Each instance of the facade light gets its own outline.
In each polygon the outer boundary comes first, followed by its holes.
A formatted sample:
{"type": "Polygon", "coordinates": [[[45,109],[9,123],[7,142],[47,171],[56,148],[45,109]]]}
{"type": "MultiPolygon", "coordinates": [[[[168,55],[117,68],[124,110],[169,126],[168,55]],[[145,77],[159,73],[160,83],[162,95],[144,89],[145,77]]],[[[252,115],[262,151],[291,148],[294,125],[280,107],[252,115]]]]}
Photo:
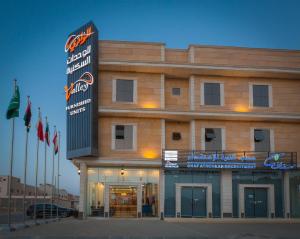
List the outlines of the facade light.
{"type": "Polygon", "coordinates": [[[122,168],[120,173],[122,177],[123,175],[124,177],[125,172],[124,168],[122,168]]]}

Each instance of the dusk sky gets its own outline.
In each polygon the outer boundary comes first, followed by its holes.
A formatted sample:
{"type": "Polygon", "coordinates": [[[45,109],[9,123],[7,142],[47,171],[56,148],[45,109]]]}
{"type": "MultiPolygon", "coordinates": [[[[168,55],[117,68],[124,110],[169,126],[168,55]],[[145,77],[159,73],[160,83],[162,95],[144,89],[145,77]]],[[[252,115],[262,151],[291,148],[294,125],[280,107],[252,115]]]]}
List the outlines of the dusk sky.
{"type": "MultiPolygon", "coordinates": [[[[10,121],[6,120],[5,115],[12,93],[13,78],[17,78],[20,89],[21,99],[20,117],[16,119],[15,151],[13,175],[23,179],[25,131],[23,117],[26,106],[26,96],[31,95],[33,118],[30,132],[29,151],[28,182],[34,185],[34,167],[37,139],[36,135],[37,107],[41,107],[43,117],[48,116],[52,140],[54,124],[62,133],[61,147],[61,187],[73,193],[79,194],[79,177],[73,164],[65,158],[66,154],[65,148],[66,140],[65,136],[66,126],[65,98],[63,88],[66,83],[66,55],[64,51],[64,47],[68,34],[87,22],[92,20],[99,30],[99,39],[156,42],[164,42],[168,48],[187,48],[189,44],[196,44],[289,49],[300,50],[300,1],[255,0],[191,1],[165,1],[161,0],[153,1],[103,1],[97,0],[69,1],[18,1],[12,0],[1,2],[0,13],[0,83],[0,175],[8,174],[8,165],[11,134],[10,133],[10,121]]],[[[43,183],[44,151],[44,146],[40,146],[40,164],[39,183],[43,183]]],[[[49,148],[47,161],[48,167],[48,182],[50,182],[52,152],[49,148]]]]}

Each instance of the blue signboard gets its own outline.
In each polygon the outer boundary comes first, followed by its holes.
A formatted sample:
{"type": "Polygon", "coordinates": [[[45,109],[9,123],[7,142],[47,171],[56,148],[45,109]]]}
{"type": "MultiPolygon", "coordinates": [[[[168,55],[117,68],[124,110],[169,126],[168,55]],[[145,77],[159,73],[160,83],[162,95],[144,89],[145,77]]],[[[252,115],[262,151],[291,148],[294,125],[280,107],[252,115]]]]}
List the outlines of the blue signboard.
{"type": "Polygon", "coordinates": [[[204,169],[262,169],[285,170],[294,169],[297,167],[293,160],[293,153],[280,153],[258,152],[229,152],[212,152],[186,151],[182,152],[177,150],[164,150],[164,168],[168,169],[185,168],[193,169],[197,168],[204,169]]]}
{"type": "Polygon", "coordinates": [[[67,39],[65,46],[65,51],[67,54],[66,66],[67,83],[64,88],[66,101],[67,127],[67,158],[71,159],[75,157],[88,156],[94,156],[98,155],[98,72],[98,30],[92,22],[90,22],[71,33],[67,39]]]}

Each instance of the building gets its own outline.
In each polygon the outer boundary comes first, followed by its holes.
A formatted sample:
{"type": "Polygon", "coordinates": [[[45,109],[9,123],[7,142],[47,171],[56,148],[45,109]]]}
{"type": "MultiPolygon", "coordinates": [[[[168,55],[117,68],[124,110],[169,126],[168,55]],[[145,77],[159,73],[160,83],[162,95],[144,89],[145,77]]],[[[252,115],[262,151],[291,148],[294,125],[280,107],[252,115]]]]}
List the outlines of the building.
{"type": "MultiPolygon", "coordinates": [[[[12,181],[11,190],[13,196],[23,196],[24,192],[24,185],[21,181],[20,178],[15,177],[11,177],[12,181]]],[[[3,176],[0,176],[0,198],[9,196],[9,176],[5,175],[1,175],[3,176]]],[[[35,194],[35,187],[30,185],[26,185],[26,196],[34,196],[35,194]]],[[[42,195],[42,193],[39,189],[38,191],[38,195],[42,195]]]]}
{"type": "MultiPolygon", "coordinates": [[[[97,85],[95,93],[86,105],[93,100],[96,105],[96,123],[91,121],[92,133],[91,139],[97,138],[96,150],[67,157],[80,169],[80,196],[79,209],[81,217],[93,216],[108,217],[225,217],[263,217],[267,218],[300,217],[300,174],[296,158],[300,153],[300,51],[191,45],[186,49],[169,49],[162,43],[153,43],[97,40],[96,81],[97,85]]],[[[68,151],[75,152],[76,146],[72,140],[76,140],[76,136],[69,136],[75,131],[81,141],[86,132],[73,121],[84,122],[84,114],[91,109],[78,110],[77,100],[67,104],[68,151]]],[[[85,26],[75,33],[71,34],[66,46],[72,37],[86,35],[85,26]]],[[[88,42],[81,45],[79,51],[90,47],[88,42]]],[[[68,62],[76,54],[69,51],[68,62]]],[[[68,78],[68,87],[73,82],[68,78]]],[[[72,74],[67,68],[68,77],[72,74]]]]}
{"type": "MultiPolygon", "coordinates": [[[[52,199],[52,193],[54,193],[53,198],[53,203],[57,204],[64,207],[78,209],[78,196],[69,193],[64,189],[59,189],[59,196],[57,193],[57,188],[50,184],[46,184],[46,191],[45,195],[46,201],[44,199],[44,184],[40,184],[37,190],[37,203],[51,203],[52,199]]],[[[19,178],[15,177],[11,177],[12,181],[11,190],[12,194],[12,210],[16,212],[22,210],[23,206],[24,185],[19,178]]],[[[0,176],[0,212],[6,212],[9,204],[8,202],[9,194],[9,176],[5,175],[0,176]]],[[[26,208],[35,203],[35,186],[30,185],[26,183],[26,208]]]]}

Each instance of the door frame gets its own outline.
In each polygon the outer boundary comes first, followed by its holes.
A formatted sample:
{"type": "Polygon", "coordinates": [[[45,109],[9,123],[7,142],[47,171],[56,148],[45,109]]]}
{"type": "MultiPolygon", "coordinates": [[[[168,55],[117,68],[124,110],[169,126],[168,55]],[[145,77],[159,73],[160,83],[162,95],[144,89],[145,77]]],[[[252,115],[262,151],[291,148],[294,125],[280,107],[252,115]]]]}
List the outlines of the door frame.
{"type": "Polygon", "coordinates": [[[176,198],[175,202],[176,206],[176,217],[181,217],[181,197],[182,187],[194,187],[205,188],[206,190],[206,213],[207,217],[212,217],[212,184],[210,183],[175,183],[176,193],[176,198]]]}
{"type": "Polygon", "coordinates": [[[239,204],[238,209],[239,207],[239,216],[242,218],[246,217],[245,216],[245,188],[262,188],[267,189],[267,193],[268,213],[268,218],[272,218],[275,217],[275,197],[274,184],[239,184],[238,189],[239,187],[239,201],[238,199],[239,204]]]}

